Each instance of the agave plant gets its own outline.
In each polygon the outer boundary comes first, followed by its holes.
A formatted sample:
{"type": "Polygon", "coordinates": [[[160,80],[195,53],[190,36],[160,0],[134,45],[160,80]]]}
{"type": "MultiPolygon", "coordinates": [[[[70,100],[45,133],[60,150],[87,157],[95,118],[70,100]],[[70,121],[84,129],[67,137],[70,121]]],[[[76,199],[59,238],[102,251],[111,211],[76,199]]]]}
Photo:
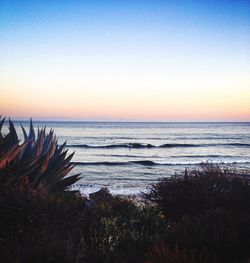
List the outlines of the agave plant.
{"type": "Polygon", "coordinates": [[[67,150],[65,150],[66,142],[59,146],[53,130],[51,129],[47,135],[46,128],[38,129],[37,137],[31,119],[29,130],[28,134],[22,125],[22,129],[24,138],[22,143],[18,138],[16,130],[12,121],[9,119],[9,131],[6,136],[2,131],[2,129],[5,119],[0,117],[0,175],[3,176],[8,174],[8,177],[24,181],[34,189],[44,188],[51,192],[65,191],[69,186],[76,182],[79,178],[80,174],[69,176],[68,175],[74,166],[71,162],[74,152],[67,156],[67,150]]]}

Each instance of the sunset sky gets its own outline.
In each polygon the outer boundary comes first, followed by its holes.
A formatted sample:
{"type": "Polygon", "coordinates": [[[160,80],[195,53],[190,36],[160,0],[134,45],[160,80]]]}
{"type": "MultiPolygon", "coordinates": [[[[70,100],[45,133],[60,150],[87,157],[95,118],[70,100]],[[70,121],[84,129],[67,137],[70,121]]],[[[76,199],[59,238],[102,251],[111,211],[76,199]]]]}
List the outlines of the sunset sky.
{"type": "Polygon", "coordinates": [[[36,119],[104,120],[159,121],[250,121],[250,0],[225,1],[139,0],[110,1],[80,0],[20,1],[0,0],[0,115],[22,119],[32,117],[36,119]]]}

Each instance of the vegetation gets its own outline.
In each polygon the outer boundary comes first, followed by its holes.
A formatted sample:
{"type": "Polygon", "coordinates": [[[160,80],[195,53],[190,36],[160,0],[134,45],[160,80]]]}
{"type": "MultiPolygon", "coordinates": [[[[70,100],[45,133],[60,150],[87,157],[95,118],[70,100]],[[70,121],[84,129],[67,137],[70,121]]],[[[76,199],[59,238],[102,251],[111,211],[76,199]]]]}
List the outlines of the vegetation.
{"type": "Polygon", "coordinates": [[[80,227],[83,220],[85,206],[83,200],[78,200],[69,196],[56,195],[52,194],[48,195],[28,190],[21,191],[15,188],[9,188],[5,190],[1,186],[0,193],[0,253],[2,262],[78,262],[82,257],[83,245],[80,227]]]}
{"type": "Polygon", "coordinates": [[[238,212],[250,212],[250,192],[249,177],[240,173],[235,170],[231,170],[227,168],[222,169],[218,166],[209,164],[204,164],[203,169],[199,170],[185,171],[184,175],[176,175],[162,180],[157,184],[152,186],[149,193],[143,195],[144,197],[157,205],[169,220],[177,221],[183,219],[183,216],[197,216],[208,210],[222,208],[238,212]]]}
{"type": "Polygon", "coordinates": [[[169,223],[169,227],[166,233],[165,240],[152,248],[149,254],[151,259],[149,262],[238,262],[249,262],[250,258],[249,250],[250,246],[250,196],[249,173],[244,175],[239,173],[237,170],[221,169],[217,166],[205,165],[202,170],[186,171],[183,176],[176,176],[164,179],[152,187],[149,193],[143,196],[148,199],[160,209],[169,223]]]}
{"type": "Polygon", "coordinates": [[[79,179],[79,175],[67,177],[68,173],[72,170],[74,166],[70,162],[74,154],[74,152],[66,158],[67,150],[64,150],[65,146],[65,143],[59,147],[55,136],[52,129],[47,135],[44,128],[38,131],[37,139],[31,120],[30,123],[30,128],[28,136],[22,125],[24,140],[22,144],[20,144],[13,122],[9,120],[9,133],[5,136],[2,131],[2,127],[5,119],[2,119],[0,123],[0,184],[6,184],[10,183],[19,184],[21,188],[25,184],[29,187],[36,189],[40,188],[48,192],[64,192],[67,188],[69,186],[74,183],[79,179]]]}
{"type": "Polygon", "coordinates": [[[107,190],[103,189],[98,194],[98,199],[89,211],[87,211],[85,224],[83,230],[83,237],[88,245],[88,258],[90,258],[92,262],[143,262],[146,251],[155,243],[160,242],[167,227],[166,223],[156,209],[151,206],[139,206],[132,202],[124,198],[114,197],[107,192],[107,190]]]}
{"type": "Polygon", "coordinates": [[[143,194],[144,202],[137,203],[121,197],[114,197],[105,189],[91,195],[89,199],[82,197],[79,193],[68,191],[68,187],[78,179],[79,175],[69,177],[68,173],[73,167],[70,161],[73,155],[66,156],[65,145],[59,146],[52,130],[47,135],[44,129],[38,130],[37,139],[31,121],[29,134],[23,129],[24,139],[21,143],[18,138],[13,123],[9,120],[9,132],[5,136],[2,131],[3,119],[0,125],[0,253],[2,262],[136,262],[153,263],[157,262],[185,263],[250,262],[250,196],[249,173],[243,174],[236,170],[224,169],[216,166],[206,165],[200,170],[185,171],[184,174],[163,179],[151,187],[147,194],[143,194]]]}

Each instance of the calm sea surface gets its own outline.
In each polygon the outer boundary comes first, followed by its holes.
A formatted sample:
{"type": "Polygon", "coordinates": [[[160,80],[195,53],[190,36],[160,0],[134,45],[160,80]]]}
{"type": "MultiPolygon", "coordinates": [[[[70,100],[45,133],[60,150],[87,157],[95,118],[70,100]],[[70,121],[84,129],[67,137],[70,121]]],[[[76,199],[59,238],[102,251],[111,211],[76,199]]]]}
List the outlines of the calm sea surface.
{"type": "MultiPolygon", "coordinates": [[[[83,193],[89,193],[95,191],[104,186],[109,188],[112,193],[123,194],[133,194],[145,189],[151,184],[156,182],[158,178],[170,176],[179,171],[199,165],[204,162],[223,163],[238,167],[250,167],[250,123],[126,123],[104,122],[38,122],[34,121],[34,127],[42,127],[53,128],[61,145],[66,139],[69,152],[75,151],[73,162],[77,163],[73,173],[82,173],[82,178],[75,186],[76,189],[80,189],[83,193]]],[[[28,129],[29,122],[22,122],[23,125],[28,129]]],[[[18,127],[18,134],[22,136],[21,129],[18,127]]],[[[19,127],[20,122],[15,122],[19,127]]]]}

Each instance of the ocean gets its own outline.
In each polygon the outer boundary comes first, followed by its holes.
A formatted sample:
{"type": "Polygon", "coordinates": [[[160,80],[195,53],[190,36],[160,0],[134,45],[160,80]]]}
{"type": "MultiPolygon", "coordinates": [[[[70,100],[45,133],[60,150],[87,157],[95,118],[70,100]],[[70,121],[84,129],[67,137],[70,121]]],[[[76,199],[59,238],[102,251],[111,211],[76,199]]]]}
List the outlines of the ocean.
{"type": "MultiPolygon", "coordinates": [[[[85,195],[98,190],[102,187],[106,187],[114,194],[136,194],[142,191],[146,191],[150,185],[156,183],[159,178],[170,176],[184,171],[185,169],[198,168],[201,164],[206,162],[222,164],[226,164],[232,167],[250,168],[250,123],[174,123],[114,122],[93,122],[33,121],[34,127],[42,127],[46,125],[48,131],[53,128],[60,144],[67,140],[67,146],[69,153],[75,151],[73,161],[76,165],[72,172],[73,174],[81,173],[82,177],[73,187],[73,189],[79,189],[85,195]]],[[[22,134],[19,123],[22,123],[27,130],[30,122],[23,122],[15,121],[20,138],[22,134]]]]}

